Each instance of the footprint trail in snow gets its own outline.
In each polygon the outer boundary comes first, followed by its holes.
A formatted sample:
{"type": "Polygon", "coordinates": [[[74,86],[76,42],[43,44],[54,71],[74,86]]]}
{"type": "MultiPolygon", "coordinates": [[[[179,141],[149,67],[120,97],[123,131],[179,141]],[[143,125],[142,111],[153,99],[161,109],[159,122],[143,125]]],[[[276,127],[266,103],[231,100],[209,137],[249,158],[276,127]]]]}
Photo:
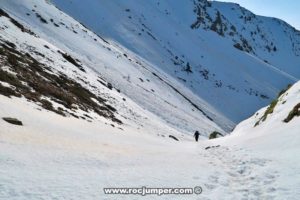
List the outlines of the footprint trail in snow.
{"type": "Polygon", "coordinates": [[[233,196],[227,198],[246,199],[276,199],[273,195],[276,190],[285,190],[277,186],[276,179],[279,175],[278,171],[269,168],[272,162],[273,161],[261,158],[253,157],[249,150],[241,149],[236,149],[232,147],[214,147],[200,152],[199,155],[208,159],[209,167],[213,168],[213,174],[208,175],[206,182],[204,185],[204,191],[203,195],[210,194],[215,192],[219,194],[218,190],[223,190],[230,193],[233,196]]]}

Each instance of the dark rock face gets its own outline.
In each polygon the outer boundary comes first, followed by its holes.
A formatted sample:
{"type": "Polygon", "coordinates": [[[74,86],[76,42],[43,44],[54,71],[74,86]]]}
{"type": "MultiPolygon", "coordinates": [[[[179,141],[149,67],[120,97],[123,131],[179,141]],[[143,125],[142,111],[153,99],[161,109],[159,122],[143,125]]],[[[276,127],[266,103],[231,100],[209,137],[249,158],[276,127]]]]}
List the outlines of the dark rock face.
{"type": "Polygon", "coordinates": [[[169,138],[171,138],[177,141],[179,141],[178,138],[174,137],[176,136],[170,135],[169,134],[169,138]]]}
{"type": "Polygon", "coordinates": [[[209,146],[205,147],[205,151],[206,150],[213,148],[217,148],[221,146],[219,145],[215,145],[217,146],[209,146]]]}
{"type": "Polygon", "coordinates": [[[18,126],[22,126],[23,124],[21,121],[15,118],[7,117],[3,117],[2,119],[7,122],[11,124],[18,125],[18,126]]]}

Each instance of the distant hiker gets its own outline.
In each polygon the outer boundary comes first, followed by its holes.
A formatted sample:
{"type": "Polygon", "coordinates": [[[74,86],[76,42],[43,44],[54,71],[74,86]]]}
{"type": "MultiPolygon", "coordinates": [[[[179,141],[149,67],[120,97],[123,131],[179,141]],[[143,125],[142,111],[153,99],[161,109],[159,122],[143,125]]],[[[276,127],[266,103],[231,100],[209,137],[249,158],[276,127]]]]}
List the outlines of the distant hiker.
{"type": "Polygon", "coordinates": [[[197,131],[194,133],[195,141],[198,142],[198,140],[200,133],[197,131]]]}

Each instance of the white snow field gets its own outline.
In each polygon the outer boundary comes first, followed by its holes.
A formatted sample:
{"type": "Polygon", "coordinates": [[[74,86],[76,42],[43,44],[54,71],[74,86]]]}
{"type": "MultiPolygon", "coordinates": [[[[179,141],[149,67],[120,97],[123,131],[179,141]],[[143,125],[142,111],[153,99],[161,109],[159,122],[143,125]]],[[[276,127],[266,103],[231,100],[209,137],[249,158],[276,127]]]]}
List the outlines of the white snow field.
{"type": "Polygon", "coordinates": [[[216,200],[223,199],[300,200],[300,117],[298,105],[300,101],[300,56],[300,33],[281,20],[257,16],[235,4],[205,1],[175,1],[91,0],[82,1],[74,0],[63,1],[51,0],[0,0],[0,200],[70,199],[87,200],[183,199],[216,200]],[[203,192],[198,195],[112,195],[104,194],[103,188],[116,187],[143,187],[153,188],[164,187],[189,187],[202,186],[203,192]],[[217,131],[227,136],[211,140],[206,140],[212,131],[217,131]],[[23,127],[3,121],[6,116],[22,121],[23,127]],[[277,98],[277,93],[289,83],[295,84],[277,98]],[[192,136],[195,130],[201,131],[200,141],[196,143],[192,136]],[[39,85],[46,85],[49,91],[41,91],[39,85]],[[81,93],[70,91],[75,84],[81,93]],[[68,94],[73,98],[70,104],[66,104],[68,94]],[[239,124],[231,131],[235,124],[251,116],[239,124]],[[84,102],[92,102],[92,106],[87,106],[84,102]],[[274,100],[269,107],[261,108],[274,100]],[[219,12],[222,23],[217,21],[219,12]],[[175,136],[179,141],[172,139],[169,135],[175,136]]]}
{"type": "Polygon", "coordinates": [[[0,96],[1,103],[0,116],[14,116],[23,122],[24,126],[16,126],[0,120],[0,199],[292,199],[297,200],[300,195],[299,191],[300,183],[299,152],[299,126],[300,118],[296,117],[288,123],[283,122],[289,112],[300,99],[300,81],[281,97],[273,113],[262,123],[254,128],[254,124],[266,108],[260,110],[259,114],[241,123],[232,134],[223,138],[208,141],[202,140],[198,143],[189,138],[179,141],[158,137],[155,130],[149,130],[153,134],[146,134],[126,126],[122,131],[100,122],[92,123],[73,118],[66,118],[44,110],[38,110],[36,105],[19,98],[9,98],[0,96]],[[163,196],[151,195],[147,196],[127,195],[105,195],[103,191],[104,187],[189,187],[200,186],[204,189],[201,195],[169,195],[163,196]],[[214,145],[221,146],[205,150],[205,148],[214,145]]]}

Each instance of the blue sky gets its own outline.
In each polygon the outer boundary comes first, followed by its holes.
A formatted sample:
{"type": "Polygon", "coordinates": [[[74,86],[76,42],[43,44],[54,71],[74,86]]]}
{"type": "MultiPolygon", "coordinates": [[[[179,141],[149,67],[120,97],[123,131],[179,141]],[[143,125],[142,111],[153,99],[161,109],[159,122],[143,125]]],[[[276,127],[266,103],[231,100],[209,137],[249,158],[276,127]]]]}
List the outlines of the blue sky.
{"type": "Polygon", "coordinates": [[[300,30],[300,0],[217,0],[220,1],[233,2],[238,3],[242,6],[246,8],[256,14],[265,16],[269,16],[278,18],[282,19],[290,24],[299,30],[300,30]]]}

